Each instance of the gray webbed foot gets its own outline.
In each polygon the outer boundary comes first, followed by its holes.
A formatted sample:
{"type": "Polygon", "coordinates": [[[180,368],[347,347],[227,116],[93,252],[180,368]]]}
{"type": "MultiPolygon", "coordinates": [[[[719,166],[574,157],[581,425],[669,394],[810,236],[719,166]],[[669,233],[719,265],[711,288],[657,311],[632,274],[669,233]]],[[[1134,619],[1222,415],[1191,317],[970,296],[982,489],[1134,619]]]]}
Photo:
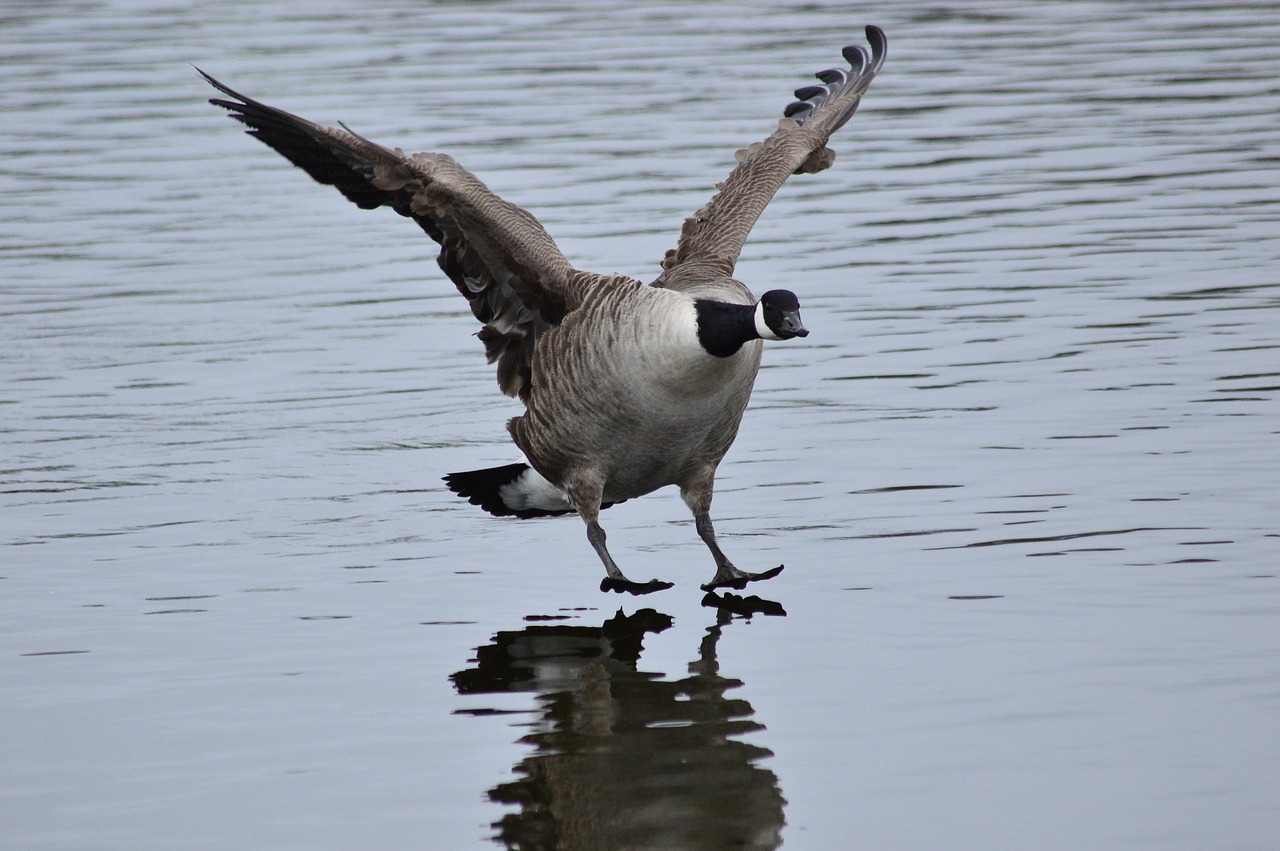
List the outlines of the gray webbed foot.
{"type": "Polygon", "coordinates": [[[600,590],[606,592],[626,593],[637,596],[644,595],[668,589],[674,587],[674,583],[653,579],[644,583],[633,582],[623,577],[607,577],[601,581],[600,590]]]}
{"type": "Polygon", "coordinates": [[[730,588],[741,591],[750,582],[770,579],[780,574],[785,566],[781,565],[775,568],[758,573],[752,573],[741,571],[726,563],[717,573],[711,582],[700,586],[703,591],[712,591],[718,588],[730,588]]]}

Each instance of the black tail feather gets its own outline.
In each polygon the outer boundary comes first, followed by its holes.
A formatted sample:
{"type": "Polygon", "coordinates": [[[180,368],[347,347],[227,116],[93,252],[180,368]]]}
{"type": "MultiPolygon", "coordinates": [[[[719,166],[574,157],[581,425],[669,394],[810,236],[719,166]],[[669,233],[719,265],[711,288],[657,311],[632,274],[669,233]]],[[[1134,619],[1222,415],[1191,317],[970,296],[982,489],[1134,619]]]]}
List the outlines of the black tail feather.
{"type": "Polygon", "coordinates": [[[572,510],[554,511],[538,509],[514,509],[506,505],[501,496],[500,489],[518,479],[530,466],[524,463],[515,463],[497,467],[449,474],[442,478],[450,490],[495,516],[513,516],[523,519],[571,514],[572,510]]]}
{"type": "MultiPolygon", "coordinates": [[[[442,478],[450,490],[491,514],[498,517],[512,516],[523,519],[571,514],[576,513],[571,509],[513,508],[502,499],[501,488],[514,482],[531,468],[527,463],[514,463],[497,467],[449,474],[442,478]]],[[[615,502],[601,503],[601,509],[610,508],[615,502]]]]}
{"type": "Polygon", "coordinates": [[[535,510],[516,510],[507,506],[501,497],[500,489],[518,479],[530,466],[523,463],[514,463],[497,467],[449,474],[442,478],[450,490],[495,516],[514,516],[522,518],[549,516],[551,512],[535,510]]]}

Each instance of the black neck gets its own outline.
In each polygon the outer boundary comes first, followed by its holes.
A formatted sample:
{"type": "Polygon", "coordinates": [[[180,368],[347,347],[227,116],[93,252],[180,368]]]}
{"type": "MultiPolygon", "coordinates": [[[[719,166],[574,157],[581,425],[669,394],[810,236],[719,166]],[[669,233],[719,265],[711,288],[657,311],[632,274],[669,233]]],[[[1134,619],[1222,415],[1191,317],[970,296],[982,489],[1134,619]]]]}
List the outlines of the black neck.
{"type": "Polygon", "coordinates": [[[748,341],[759,338],[754,321],[755,306],[729,303],[703,299],[695,301],[697,315],[698,337],[703,348],[711,355],[723,358],[731,357],[748,341]]]}

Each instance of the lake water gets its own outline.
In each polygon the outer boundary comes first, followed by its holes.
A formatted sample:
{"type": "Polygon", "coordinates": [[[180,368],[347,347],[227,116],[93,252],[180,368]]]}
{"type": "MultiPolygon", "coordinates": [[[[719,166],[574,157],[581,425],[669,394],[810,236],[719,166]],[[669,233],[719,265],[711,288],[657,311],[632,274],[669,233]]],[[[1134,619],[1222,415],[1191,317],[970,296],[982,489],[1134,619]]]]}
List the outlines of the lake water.
{"type": "Polygon", "coordinates": [[[602,848],[1149,849],[1272,849],[1280,825],[1280,121],[1280,16],[1271,2],[817,3],[338,2],[181,4],[122,0],[9,4],[0,15],[0,434],[0,845],[10,848],[602,848]],[[751,587],[787,612],[739,618],[701,605],[713,566],[674,490],[626,503],[603,515],[614,554],[634,579],[671,579],[676,588],[640,599],[598,593],[601,570],[577,520],[497,521],[446,492],[441,474],[518,460],[502,425],[520,406],[497,393],[465,304],[434,266],[435,245],[390,211],[364,213],[236,130],[191,64],[266,102],[412,150],[445,150],[540,218],[577,266],[653,278],[682,221],[730,170],[733,150],[765,136],[795,89],[873,21],[889,32],[889,59],[856,118],[835,138],[836,167],[790,181],[758,224],[737,272],[757,292],[784,285],[800,294],[811,337],[770,347],[738,441],[721,468],[714,513],[723,546],[744,570],[787,564],[780,578],[751,587]]]}

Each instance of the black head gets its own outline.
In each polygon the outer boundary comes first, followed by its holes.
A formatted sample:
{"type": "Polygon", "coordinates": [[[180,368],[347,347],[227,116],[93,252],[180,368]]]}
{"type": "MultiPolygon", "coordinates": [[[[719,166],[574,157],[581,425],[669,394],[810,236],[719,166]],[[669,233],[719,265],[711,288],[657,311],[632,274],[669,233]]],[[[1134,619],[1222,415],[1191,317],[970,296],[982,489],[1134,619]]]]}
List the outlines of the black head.
{"type": "Polygon", "coordinates": [[[793,292],[786,290],[771,290],[761,297],[756,312],[756,331],[762,338],[781,340],[807,336],[809,332],[801,322],[798,299],[793,292]]]}

